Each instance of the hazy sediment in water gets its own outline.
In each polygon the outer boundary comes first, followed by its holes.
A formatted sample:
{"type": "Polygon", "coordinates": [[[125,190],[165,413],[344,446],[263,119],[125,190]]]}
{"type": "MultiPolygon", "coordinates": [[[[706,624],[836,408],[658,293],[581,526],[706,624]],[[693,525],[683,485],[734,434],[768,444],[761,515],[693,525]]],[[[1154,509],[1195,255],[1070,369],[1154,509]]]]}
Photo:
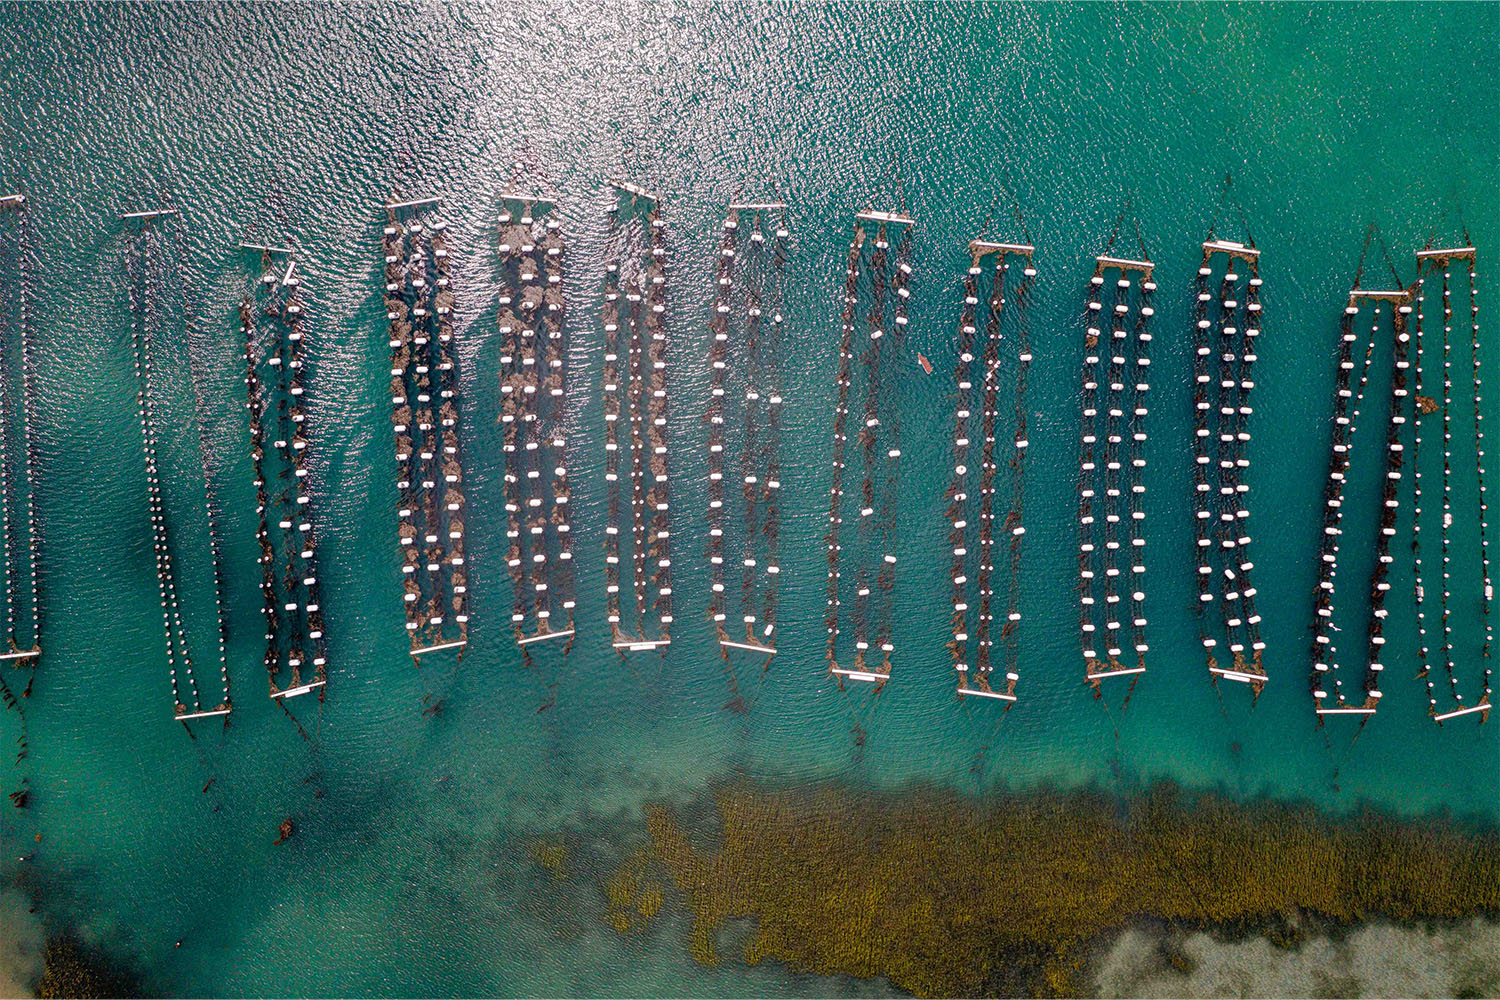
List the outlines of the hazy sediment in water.
{"type": "Polygon", "coordinates": [[[737,957],[752,965],[771,958],[802,972],[888,978],[901,989],[928,996],[1090,993],[1090,951],[1142,919],[1157,919],[1182,934],[1205,931],[1246,942],[1221,949],[1199,932],[1169,950],[1176,963],[1154,957],[1167,951],[1137,930],[1122,935],[1097,966],[1100,991],[1242,992],[1233,981],[1256,982],[1270,993],[1410,989],[1442,992],[1442,984],[1495,975],[1467,958],[1494,937],[1492,925],[1460,925],[1430,947],[1444,951],[1445,963],[1420,980],[1399,963],[1359,966],[1365,981],[1338,973],[1387,940],[1413,955],[1432,932],[1368,926],[1338,945],[1308,929],[1350,929],[1372,920],[1450,922],[1500,913],[1500,830],[1446,816],[1400,818],[1371,810],[1332,819],[1308,805],[1266,800],[1244,804],[1159,783],[1126,800],[1090,791],[1038,792],[984,799],[923,787],[895,795],[826,783],[783,790],[736,783],[718,790],[709,804],[646,810],[647,843],[631,852],[605,886],[611,924],[626,934],[675,903],[692,915],[687,945],[698,962],[711,967],[737,957]],[[1305,949],[1301,966],[1274,962],[1273,947],[1305,949]],[[726,926],[747,919],[754,928],[726,947],[726,926]]]}
{"type": "Polygon", "coordinates": [[[1347,996],[1376,997],[1480,997],[1500,994],[1500,926],[1491,920],[1479,918],[1443,926],[1405,927],[1382,922],[1371,923],[1343,935],[1315,934],[1288,948],[1261,936],[1232,941],[1218,940],[1206,932],[1132,928],[1122,933],[1095,962],[1090,993],[1104,997],[1266,996],[1289,997],[1347,996]]]}

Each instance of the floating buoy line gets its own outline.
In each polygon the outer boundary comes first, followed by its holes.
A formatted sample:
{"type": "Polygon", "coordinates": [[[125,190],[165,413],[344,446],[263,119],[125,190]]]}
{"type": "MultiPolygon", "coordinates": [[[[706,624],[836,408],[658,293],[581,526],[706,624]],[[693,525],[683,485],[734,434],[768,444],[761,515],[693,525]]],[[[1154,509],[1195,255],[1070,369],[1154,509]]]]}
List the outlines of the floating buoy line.
{"type": "MultiPolygon", "coordinates": [[[[872,685],[870,698],[877,696],[891,677],[897,498],[901,452],[899,411],[882,393],[882,368],[899,360],[906,332],[914,219],[902,213],[868,210],[855,213],[846,277],[834,419],[833,470],[830,500],[826,625],[828,670],[844,692],[846,680],[872,685]],[[849,402],[857,381],[863,384],[863,403],[859,442],[862,472],[857,523],[851,537],[841,532],[849,402]],[[857,372],[854,366],[855,331],[860,319],[865,320],[866,343],[857,372]],[[852,588],[843,586],[844,575],[853,575],[852,588]],[[889,240],[892,229],[899,234],[895,248],[889,240]],[[845,558],[845,539],[852,553],[845,558]]],[[[863,711],[854,708],[856,743],[865,739],[864,721],[873,711],[873,701],[866,702],[863,711]]]]}
{"type": "MultiPolygon", "coordinates": [[[[30,312],[31,280],[31,247],[29,210],[24,194],[0,195],[0,547],[3,551],[6,616],[5,648],[0,653],[5,668],[23,672],[19,699],[5,675],[0,673],[0,699],[20,720],[15,761],[19,768],[29,756],[29,735],[24,700],[30,697],[41,652],[41,615],[39,573],[40,534],[34,497],[37,472],[37,449],[33,431],[35,345],[30,312]]],[[[23,769],[9,797],[15,807],[25,808],[30,796],[29,774],[23,769]]]]}
{"type": "Polygon", "coordinates": [[[390,388],[398,489],[398,545],[401,553],[406,629],[413,659],[444,650],[463,650],[468,641],[469,601],[465,556],[463,475],[459,447],[459,417],[448,223],[436,215],[441,198],[433,197],[385,203],[387,219],[383,232],[385,299],[391,353],[390,388]]]}
{"type": "Polygon", "coordinates": [[[605,531],[607,614],[613,648],[619,653],[665,650],[671,643],[672,605],[668,463],[665,309],[666,228],[657,195],[630,181],[609,181],[618,196],[611,210],[601,314],[605,346],[603,381],[608,518],[605,531]],[[620,447],[623,440],[629,445],[630,558],[632,603],[627,612],[623,603],[620,447]],[[655,638],[648,638],[648,587],[657,593],[649,605],[660,628],[655,638]],[[619,428],[622,416],[629,427],[623,439],[619,428]]]}
{"type": "Polygon", "coordinates": [[[1476,250],[1472,245],[1449,248],[1429,246],[1417,254],[1415,350],[1412,468],[1412,544],[1414,591],[1421,663],[1419,675],[1426,680],[1430,716],[1439,724],[1472,714],[1487,722],[1492,703],[1493,586],[1489,560],[1479,321],[1475,272],[1476,250]],[[1472,386],[1472,439],[1474,451],[1475,491],[1474,507],[1478,529],[1478,559],[1470,563],[1470,576],[1454,565],[1451,536],[1457,509],[1453,455],[1455,408],[1467,402],[1454,391],[1454,353],[1459,353],[1459,371],[1464,371],[1460,339],[1465,331],[1470,335],[1469,368],[1472,386]],[[1440,553],[1440,569],[1438,602],[1439,658],[1448,685],[1441,701],[1432,674],[1433,645],[1429,642],[1427,610],[1430,604],[1422,577],[1421,537],[1424,525],[1423,506],[1422,425],[1437,413],[1441,422],[1441,502],[1437,519],[1440,553]],[[1441,397],[1433,400],[1431,382],[1424,385],[1426,355],[1431,346],[1433,318],[1441,310],[1440,364],[1441,397]],[[1466,700],[1459,678],[1459,663],[1478,662],[1480,674],[1478,689],[1466,700]],[[1477,604],[1480,629],[1457,629],[1461,639],[1455,643],[1454,615],[1477,604]],[[1460,313],[1466,305],[1468,316],[1455,321],[1454,268],[1461,268],[1462,285],[1457,291],[1460,313]],[[1483,636],[1477,649],[1473,648],[1475,635],[1483,636]]]}
{"type": "Polygon", "coordinates": [[[562,653],[570,651],[575,633],[575,597],[566,438],[566,317],[564,291],[565,238],[551,199],[511,192],[503,196],[498,247],[502,270],[497,323],[501,341],[501,403],[508,542],[507,564],[513,585],[512,627],[519,647],[556,639],[564,640],[562,653]]]}
{"type": "Polygon", "coordinates": [[[953,480],[947,492],[952,586],[952,639],[949,644],[960,698],[974,697],[1002,702],[1007,711],[1017,698],[1020,554],[1025,530],[1023,519],[1024,475],[1029,446],[1025,408],[1027,376],[1032,359],[1027,319],[1030,291],[1035,275],[1032,244],[977,240],[970,242],[971,263],[963,279],[963,299],[958,326],[953,480]],[[1008,428],[1011,501],[997,532],[996,503],[999,460],[996,443],[1003,425],[998,402],[1005,372],[1014,378],[1015,415],[1008,428]],[[1008,576],[1001,602],[1006,609],[1000,628],[995,628],[996,539],[1008,539],[1008,576]],[[975,452],[971,438],[977,408],[979,432],[978,469],[972,465],[975,452]],[[1015,328],[1014,344],[1008,343],[1002,325],[1015,328]],[[983,282],[986,261],[993,257],[988,282],[983,282]],[[996,657],[997,633],[1002,654],[996,657]]]}
{"type": "Polygon", "coordinates": [[[747,700],[733,666],[732,652],[746,652],[762,658],[761,680],[777,651],[775,633],[779,577],[781,384],[777,359],[784,346],[784,283],[789,233],[784,202],[732,202],[722,223],[713,311],[709,321],[710,399],[705,418],[708,425],[708,512],[711,581],[708,612],[728,674],[733,697],[725,708],[743,713],[753,704],[760,685],[747,700]],[[726,625],[731,616],[726,552],[738,553],[740,596],[733,633],[726,625]],[[739,488],[731,495],[725,484],[725,464],[738,465],[739,488]],[[730,435],[735,408],[739,408],[739,435],[730,435]],[[742,508],[742,518],[730,519],[729,508],[742,508]],[[731,380],[744,390],[730,393],[731,380]]]}
{"type": "Polygon", "coordinates": [[[1195,281],[1193,431],[1194,478],[1194,530],[1198,600],[1195,611],[1210,677],[1248,684],[1257,699],[1266,682],[1260,624],[1251,572],[1247,471],[1253,364],[1257,359],[1256,343],[1261,331],[1259,253],[1252,239],[1245,243],[1212,238],[1205,242],[1195,281]],[[1212,619],[1215,605],[1219,610],[1217,626],[1212,619]]]}
{"type": "Polygon", "coordinates": [[[178,577],[176,548],[172,541],[173,531],[161,487],[156,408],[159,340],[164,334],[172,305],[170,284],[181,279],[181,249],[166,230],[179,214],[177,209],[165,208],[125,213],[121,219],[140,221],[140,228],[129,238],[126,250],[126,271],[131,318],[130,331],[133,360],[137,379],[137,408],[142,437],[147,494],[174,717],[185,724],[198,719],[227,716],[232,709],[227,662],[227,632],[223,599],[223,576],[207,465],[203,470],[215,593],[219,679],[216,683],[195,673],[178,577]]]}
{"type": "MultiPolygon", "coordinates": [[[[1324,500],[1323,535],[1320,546],[1313,635],[1311,688],[1320,726],[1325,716],[1346,715],[1359,716],[1362,724],[1377,711],[1382,695],[1385,605],[1389,592],[1390,542],[1394,538],[1403,463],[1402,427],[1406,422],[1409,327],[1413,293],[1407,288],[1369,289],[1361,284],[1369,238],[1343,313],[1333,409],[1333,430],[1324,500]],[[1341,541],[1345,533],[1343,508],[1352,464],[1353,446],[1368,386],[1376,344],[1387,334],[1393,342],[1385,469],[1381,481],[1381,511],[1376,538],[1376,558],[1365,592],[1369,595],[1364,668],[1346,689],[1344,672],[1354,668],[1342,663],[1335,634],[1336,588],[1341,541]],[[1369,315],[1369,337],[1361,338],[1354,324],[1363,313],[1369,315]]],[[[1401,285],[1393,270],[1394,286],[1401,285]]]]}
{"type": "Polygon", "coordinates": [[[1140,259],[1100,255],[1089,284],[1082,375],[1082,439],[1079,486],[1079,530],[1080,628],[1086,680],[1101,698],[1104,679],[1131,677],[1130,692],[1146,669],[1144,521],[1145,422],[1149,389],[1153,278],[1153,266],[1142,243],[1140,259]],[[1111,286],[1107,316],[1104,287],[1111,286]]]}
{"type": "Polygon", "coordinates": [[[285,700],[316,692],[320,701],[326,696],[327,652],[308,476],[308,446],[304,397],[305,311],[294,249],[260,244],[241,244],[241,248],[257,253],[262,272],[239,306],[244,352],[246,397],[257,514],[257,538],[266,644],[264,659],[271,699],[285,700]]]}

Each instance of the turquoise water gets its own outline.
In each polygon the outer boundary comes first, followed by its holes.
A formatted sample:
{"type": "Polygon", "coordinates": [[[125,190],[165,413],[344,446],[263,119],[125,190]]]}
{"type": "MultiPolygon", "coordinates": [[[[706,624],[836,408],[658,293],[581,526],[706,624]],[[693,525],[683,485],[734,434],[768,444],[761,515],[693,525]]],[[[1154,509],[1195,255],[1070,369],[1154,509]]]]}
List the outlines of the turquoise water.
{"type": "Polygon", "coordinates": [[[4,814],[5,856],[40,892],[45,910],[143,967],[150,990],[178,993],[815,993],[881,990],[881,985],[800,978],[777,968],[696,968],[674,917],[630,938],[608,929],[589,857],[608,858],[647,800],[689,801],[723,777],[948,783],[973,790],[1094,782],[1124,789],[1159,775],[1248,795],[1304,796],[1337,810],[1368,799],[1395,809],[1500,812],[1495,728],[1430,723],[1410,655],[1394,658],[1383,709],[1358,738],[1348,723],[1316,730],[1307,691],[1307,640],[1338,317],[1369,222],[1378,224],[1407,280],[1415,247],[1466,225],[1478,247],[1482,302],[1494,301],[1500,84],[1496,5],[1280,7],[513,6],[472,8],[8,7],[0,9],[0,187],[26,191],[39,235],[41,506],[45,520],[45,653],[29,712],[33,808],[4,814]],[[669,281],[678,594],[704,594],[706,350],[714,235],[726,200],[783,189],[793,208],[780,649],[751,714],[724,713],[728,687],[701,609],[683,605],[666,659],[617,660],[603,628],[601,339],[594,329],[609,175],[624,172],[666,193],[674,250],[669,281]],[[1002,719],[954,700],[948,656],[944,502],[953,407],[948,387],[964,244],[1011,201],[1038,245],[1020,703],[1002,719]],[[930,379],[909,359],[897,391],[906,441],[894,676],[862,748],[822,663],[822,552],[839,287],[852,209],[899,194],[918,221],[909,348],[933,359],[930,379]],[[570,234],[575,508],[581,635],[570,657],[523,669],[509,637],[493,303],[496,200],[517,161],[560,193],[570,234]],[[411,667],[401,625],[376,206],[391,194],[444,193],[455,238],[475,627],[464,661],[411,667]],[[1152,660],[1126,711],[1107,714],[1082,682],[1072,587],[1081,313],[1092,258],[1128,204],[1159,267],[1147,524],[1152,660]],[[1190,280],[1227,170],[1258,246],[1266,286],[1249,483],[1270,682],[1258,705],[1207,684],[1193,624],[1188,419],[1190,280]],[[295,241],[309,303],[309,430],[331,651],[327,704],[296,706],[313,746],[262,696],[254,512],[233,307],[252,270],[232,246],[247,234],[295,241]],[[203,373],[228,576],[233,723],[192,740],[171,719],[139,456],[118,213],[167,198],[182,206],[195,320],[179,344],[159,412],[179,428],[163,445],[169,502],[184,520],[195,653],[208,661],[213,632],[188,355],[203,373]],[[580,866],[560,889],[527,856],[530,837],[570,830],[580,866]],[[299,830],[287,846],[270,845],[288,814],[299,830]],[[422,716],[427,692],[446,698],[440,716],[422,716]]]}

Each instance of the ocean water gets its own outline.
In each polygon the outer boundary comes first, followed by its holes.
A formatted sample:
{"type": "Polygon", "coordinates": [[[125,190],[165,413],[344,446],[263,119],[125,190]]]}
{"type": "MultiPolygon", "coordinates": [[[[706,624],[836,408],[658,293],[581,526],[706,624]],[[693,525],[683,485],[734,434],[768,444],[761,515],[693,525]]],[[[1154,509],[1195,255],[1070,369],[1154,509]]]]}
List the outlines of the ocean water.
{"type": "MultiPolygon", "coordinates": [[[[1394,605],[1386,699],[1370,724],[1316,727],[1307,690],[1308,639],[1338,320],[1369,224],[1377,224],[1405,281],[1428,234],[1456,240],[1465,226],[1478,248],[1481,302],[1494,301],[1500,236],[1500,65],[1493,57],[1500,6],[1478,5],[1076,6],[517,4],[487,7],[7,6],[0,9],[0,187],[26,191],[36,231],[45,654],[28,709],[32,808],[0,819],[8,875],[38,892],[45,914],[130,960],[154,991],[181,994],[789,994],[886,992],[886,984],[807,978],[774,966],[698,968],[671,911],[647,933],[619,936],[605,924],[599,879],[650,801],[690,803],[724,778],[948,784],[976,792],[1093,783],[1123,791],[1160,776],[1233,794],[1308,798],[1335,812],[1369,801],[1402,813],[1442,809],[1500,817],[1500,740],[1494,727],[1430,722],[1404,605],[1394,605]],[[792,205],[780,654],[767,675],[739,667],[759,692],[748,715],[723,712],[729,686],[696,597],[707,590],[704,431],[711,268],[725,201],[776,192],[792,205]],[[954,336],[966,242],[981,232],[1015,239],[1014,205],[1037,246],[1020,701],[1005,717],[953,697],[942,493],[950,470],[954,336]],[[902,203],[917,219],[910,335],[896,386],[906,448],[893,676],[862,747],[822,661],[822,559],[839,295],[853,209],[902,203]],[[392,195],[442,194],[454,234],[475,626],[464,659],[411,665],[402,627],[379,267],[380,203],[392,195]],[[496,205],[516,165],[560,196],[570,244],[571,422],[580,635],[571,654],[522,665],[509,632],[494,306],[496,205]],[[1159,271],[1146,519],[1151,660],[1127,708],[1106,710],[1083,683],[1072,585],[1082,311],[1091,262],[1121,219],[1136,220],[1159,271]],[[602,341],[595,325],[611,174],[662,190],[671,234],[669,305],[678,624],[665,658],[617,659],[603,623],[602,341]],[[1234,177],[1221,235],[1242,219],[1262,251],[1265,311],[1248,482],[1270,682],[1259,701],[1208,684],[1193,621],[1189,416],[1190,282],[1227,173],[1234,177]],[[294,242],[309,304],[309,433],[331,659],[326,703],[293,705],[309,739],[262,693],[253,495],[233,307],[253,270],[233,246],[247,235],[294,242]],[[175,344],[161,401],[168,502],[181,519],[196,657],[211,662],[213,625],[190,366],[200,377],[225,550],[234,713],[227,729],[174,724],[157,610],[129,348],[121,212],[170,200],[181,208],[193,318],[175,344]],[[577,861],[559,884],[530,859],[533,840],[563,833],[577,861]],[[271,845],[288,815],[296,837],[271,845]]],[[[1399,558],[1393,590],[1411,591],[1399,558]]]]}

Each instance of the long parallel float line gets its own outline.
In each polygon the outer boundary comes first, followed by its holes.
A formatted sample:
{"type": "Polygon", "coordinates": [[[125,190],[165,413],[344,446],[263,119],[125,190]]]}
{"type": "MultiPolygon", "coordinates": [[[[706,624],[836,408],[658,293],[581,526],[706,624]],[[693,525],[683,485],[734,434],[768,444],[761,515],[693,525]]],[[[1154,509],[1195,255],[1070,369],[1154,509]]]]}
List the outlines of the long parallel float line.
{"type": "Polygon", "coordinates": [[[245,296],[239,308],[245,343],[247,406],[250,417],[251,454],[257,498],[257,534],[267,644],[264,659],[271,698],[286,698],[326,689],[327,659],[306,459],[307,445],[303,399],[304,310],[291,249],[244,244],[241,248],[259,252],[263,270],[256,291],[245,296]],[[276,486],[268,487],[268,457],[274,459],[276,486]],[[268,421],[273,422],[270,457],[266,454],[268,421]],[[310,679],[304,679],[303,667],[311,665],[310,679]],[[274,541],[270,526],[273,519],[278,530],[274,541]]]}
{"type": "Polygon", "coordinates": [[[498,325],[501,336],[501,420],[504,438],[508,555],[514,598],[512,622],[518,645],[525,646],[549,639],[566,638],[565,653],[575,632],[565,428],[565,312],[563,276],[565,244],[558,219],[546,218],[553,203],[540,197],[507,194],[500,215],[499,252],[502,264],[498,325]],[[554,611],[562,611],[565,622],[553,622],[554,611]]]}
{"type": "MultiPolygon", "coordinates": [[[[175,561],[161,486],[153,382],[153,355],[159,353],[155,345],[163,325],[170,266],[181,261],[169,261],[166,237],[148,223],[154,219],[177,215],[175,208],[127,213],[121,219],[143,221],[143,229],[128,242],[126,256],[133,362],[136,371],[138,416],[141,428],[150,519],[174,715],[179,722],[228,714],[232,710],[222,627],[219,631],[222,697],[205,709],[194,670],[178,587],[175,561]]],[[[222,610],[222,593],[215,594],[222,610]]]]}
{"type": "Polygon", "coordinates": [[[970,244],[972,261],[964,280],[964,298],[959,321],[959,360],[955,378],[959,393],[955,413],[954,478],[948,493],[953,592],[952,640],[949,645],[957,676],[958,694],[1014,703],[1017,672],[1016,634],[1020,618],[1018,592],[1020,547],[1025,528],[1022,522],[1025,456],[1028,448],[1025,414],[1026,375],[1031,359],[1025,316],[1030,287],[1036,273],[1031,264],[1033,246],[977,240],[970,244]],[[1009,292],[1015,299],[1011,311],[1017,315],[1016,414],[1013,428],[1012,501],[1002,529],[1010,536],[1010,570],[1006,621],[1000,630],[1004,647],[1004,684],[993,684],[994,506],[998,465],[995,453],[1001,366],[1002,323],[1009,292]],[[996,255],[989,288],[981,389],[976,392],[972,376],[982,260],[991,253],[996,255]],[[969,423],[976,400],[981,409],[980,468],[978,478],[978,553],[969,551],[970,490],[976,479],[969,465],[969,423]],[[1023,275],[1019,282],[1009,278],[1014,256],[1023,275]],[[978,601],[972,632],[974,647],[970,655],[970,612],[978,601]],[[969,589],[971,563],[975,567],[973,596],[969,589]]]}
{"type": "Polygon", "coordinates": [[[1254,567],[1249,557],[1245,473],[1249,466],[1246,450],[1250,437],[1247,424],[1253,412],[1249,399],[1254,383],[1251,374],[1261,322],[1259,252],[1254,245],[1211,239],[1203,244],[1203,256],[1196,281],[1194,424],[1195,543],[1197,548],[1198,612],[1200,635],[1211,677],[1249,684],[1258,698],[1267,678],[1262,663],[1264,649],[1251,574],[1254,567]],[[1207,621],[1209,608],[1217,602],[1221,608],[1221,630],[1216,637],[1207,621]],[[1231,665],[1221,665],[1214,656],[1222,637],[1232,656],[1231,665]],[[1218,379],[1211,379],[1209,365],[1211,355],[1218,354],[1218,379]],[[1217,297],[1210,290],[1212,275],[1222,266],[1217,297]],[[1217,298],[1214,321],[1209,318],[1209,302],[1217,298]],[[1217,466],[1216,482],[1209,479],[1211,464],[1217,466]],[[1216,390],[1211,406],[1208,389],[1216,381],[1216,390]],[[1235,269],[1242,263],[1245,275],[1235,269]],[[1209,332],[1217,326],[1218,338],[1209,332]]]}
{"type": "Polygon", "coordinates": [[[782,403],[778,358],[782,348],[784,279],[787,232],[784,203],[731,202],[723,227],[714,314],[710,321],[711,400],[707,418],[709,424],[710,562],[714,573],[709,606],[722,653],[727,660],[730,650],[743,650],[768,657],[775,656],[775,616],[779,573],[780,412],[782,403]],[[742,638],[735,638],[723,627],[727,617],[723,570],[726,528],[723,477],[728,405],[723,381],[730,371],[743,378],[744,388],[738,462],[743,506],[743,526],[740,539],[742,638]],[[734,281],[735,261],[743,256],[738,294],[734,281]],[[761,405],[765,408],[765,431],[762,439],[761,405]],[[748,231],[748,248],[739,242],[748,231]]]}
{"type": "Polygon", "coordinates": [[[445,220],[420,217],[442,201],[436,197],[386,203],[387,223],[383,229],[386,305],[392,354],[391,390],[398,471],[398,533],[403,562],[407,630],[413,656],[466,647],[469,616],[463,533],[462,471],[459,450],[457,390],[452,311],[454,306],[445,220]],[[405,225],[398,222],[398,212],[409,211],[405,225]]]}
{"type": "Polygon", "coordinates": [[[1413,557],[1422,676],[1427,678],[1429,714],[1438,722],[1476,713],[1486,722],[1491,707],[1492,683],[1491,650],[1494,638],[1491,610],[1493,590],[1488,552],[1488,537],[1478,313],[1475,282],[1475,247],[1430,248],[1418,252],[1415,391],[1416,395],[1413,446],[1413,557]],[[1459,688],[1450,604],[1453,590],[1465,591],[1451,581],[1450,530],[1453,521],[1452,444],[1453,365],[1452,358],[1453,307],[1452,266],[1455,261],[1463,262],[1467,275],[1471,356],[1473,422],[1479,539],[1479,600],[1484,640],[1478,657],[1482,665],[1481,692],[1473,702],[1466,702],[1459,688]],[[1449,683],[1449,705],[1440,710],[1430,671],[1430,651],[1427,639],[1419,543],[1422,525],[1420,456],[1422,417],[1440,409],[1442,424],[1442,508],[1439,523],[1441,574],[1439,609],[1442,638],[1442,661],[1449,683]],[[1442,327],[1442,396],[1440,402],[1423,395],[1424,339],[1429,279],[1441,278],[1442,327]]]}
{"type": "Polygon", "coordinates": [[[606,479],[609,484],[610,519],[606,529],[606,564],[612,646],[619,652],[660,650],[671,644],[672,606],[666,374],[665,295],[666,232],[657,197],[631,182],[612,180],[610,184],[621,197],[611,209],[610,250],[606,266],[605,299],[602,313],[606,344],[604,387],[606,414],[606,479]],[[627,632],[620,600],[620,545],[618,464],[620,400],[620,326],[626,329],[625,397],[622,411],[628,419],[630,435],[632,608],[627,632]],[[655,586],[654,608],[660,627],[657,639],[646,638],[647,602],[649,586],[655,586]],[[622,315],[619,304],[622,296],[627,306],[622,315]],[[651,486],[646,486],[646,471],[650,470],[651,486]]]}
{"type": "Polygon", "coordinates": [[[1155,289],[1152,261],[1100,256],[1090,283],[1082,381],[1083,425],[1080,471],[1079,544],[1081,635],[1087,680],[1099,695],[1104,678],[1144,674],[1146,653],[1144,605],[1144,492],[1145,398],[1149,388],[1151,294],[1155,289]],[[1107,343],[1100,344],[1104,335],[1102,291],[1106,274],[1115,273],[1107,343]],[[1098,409],[1105,408],[1102,475],[1097,466],[1098,409]],[[1133,338],[1126,324],[1132,309],[1132,274],[1139,274],[1138,295],[1134,298],[1135,325],[1133,338]],[[1135,655],[1134,664],[1122,662],[1127,631],[1121,615],[1129,617],[1128,636],[1135,655]],[[1096,609],[1101,591],[1104,599],[1102,654],[1096,609]],[[1122,535],[1130,550],[1121,565],[1122,535]],[[1129,572],[1122,596],[1120,576],[1126,568],[1129,572]],[[1105,516],[1102,530],[1097,523],[1096,508],[1105,516]],[[1105,495],[1102,503],[1095,504],[1100,488],[1105,495]],[[1104,365],[1104,347],[1109,347],[1108,364],[1104,365]],[[1095,582],[1102,571],[1102,588],[1095,582]],[[1101,379],[1106,385],[1100,400],[1101,379]]]}
{"type": "Polygon", "coordinates": [[[847,280],[837,405],[835,410],[834,489],[830,517],[830,548],[828,665],[842,689],[845,679],[872,683],[878,692],[891,676],[892,595],[894,590],[896,518],[900,449],[898,411],[882,416],[881,370],[883,361],[894,362],[899,356],[907,322],[909,292],[912,218],[894,213],[868,210],[856,213],[847,280]],[[864,418],[860,436],[863,465],[859,530],[857,534],[858,572],[852,614],[854,656],[850,668],[838,665],[836,642],[843,629],[839,591],[841,545],[839,535],[845,438],[855,313],[858,306],[861,274],[868,280],[868,347],[862,358],[866,379],[864,418]],[[891,246],[886,235],[889,225],[901,230],[893,274],[886,276],[891,246]],[[866,660],[873,644],[881,652],[881,662],[877,667],[866,660]],[[884,457],[884,481],[877,496],[877,470],[884,457]],[[865,224],[875,223],[874,239],[867,239],[865,224]],[[872,610],[877,618],[872,635],[868,621],[872,610]]]}
{"type": "Polygon", "coordinates": [[[34,349],[29,310],[29,214],[25,196],[17,194],[0,197],[0,214],[14,220],[13,232],[0,281],[0,526],[5,568],[6,631],[5,648],[0,660],[12,665],[34,668],[41,653],[40,638],[41,625],[38,564],[40,539],[35,506],[36,446],[32,431],[34,349]],[[24,497],[24,531],[14,522],[12,497],[18,482],[24,497]],[[8,447],[13,422],[20,419],[20,458],[13,458],[16,449],[8,447]],[[19,379],[11,373],[14,358],[19,359],[19,379]],[[13,326],[17,331],[18,349],[9,334],[13,326]],[[27,551],[24,560],[19,553],[23,543],[27,551]]]}
{"type": "Polygon", "coordinates": [[[1334,403],[1334,420],[1315,606],[1312,691],[1318,716],[1341,715],[1370,716],[1377,710],[1382,693],[1380,688],[1386,596],[1389,592],[1390,540],[1394,535],[1402,461],[1401,427],[1405,422],[1407,348],[1410,338],[1406,329],[1412,295],[1408,290],[1367,290],[1356,285],[1350,293],[1341,324],[1341,342],[1334,403]],[[1338,555],[1343,534],[1343,499],[1351,464],[1352,447],[1386,304],[1391,306],[1394,362],[1380,524],[1377,539],[1377,558],[1369,583],[1370,602],[1367,623],[1367,663],[1360,686],[1363,696],[1357,700],[1344,692],[1336,643],[1332,640],[1338,555]],[[1363,302],[1371,302],[1371,327],[1356,387],[1350,388],[1356,364],[1354,349],[1359,338],[1353,327],[1363,302]]]}

